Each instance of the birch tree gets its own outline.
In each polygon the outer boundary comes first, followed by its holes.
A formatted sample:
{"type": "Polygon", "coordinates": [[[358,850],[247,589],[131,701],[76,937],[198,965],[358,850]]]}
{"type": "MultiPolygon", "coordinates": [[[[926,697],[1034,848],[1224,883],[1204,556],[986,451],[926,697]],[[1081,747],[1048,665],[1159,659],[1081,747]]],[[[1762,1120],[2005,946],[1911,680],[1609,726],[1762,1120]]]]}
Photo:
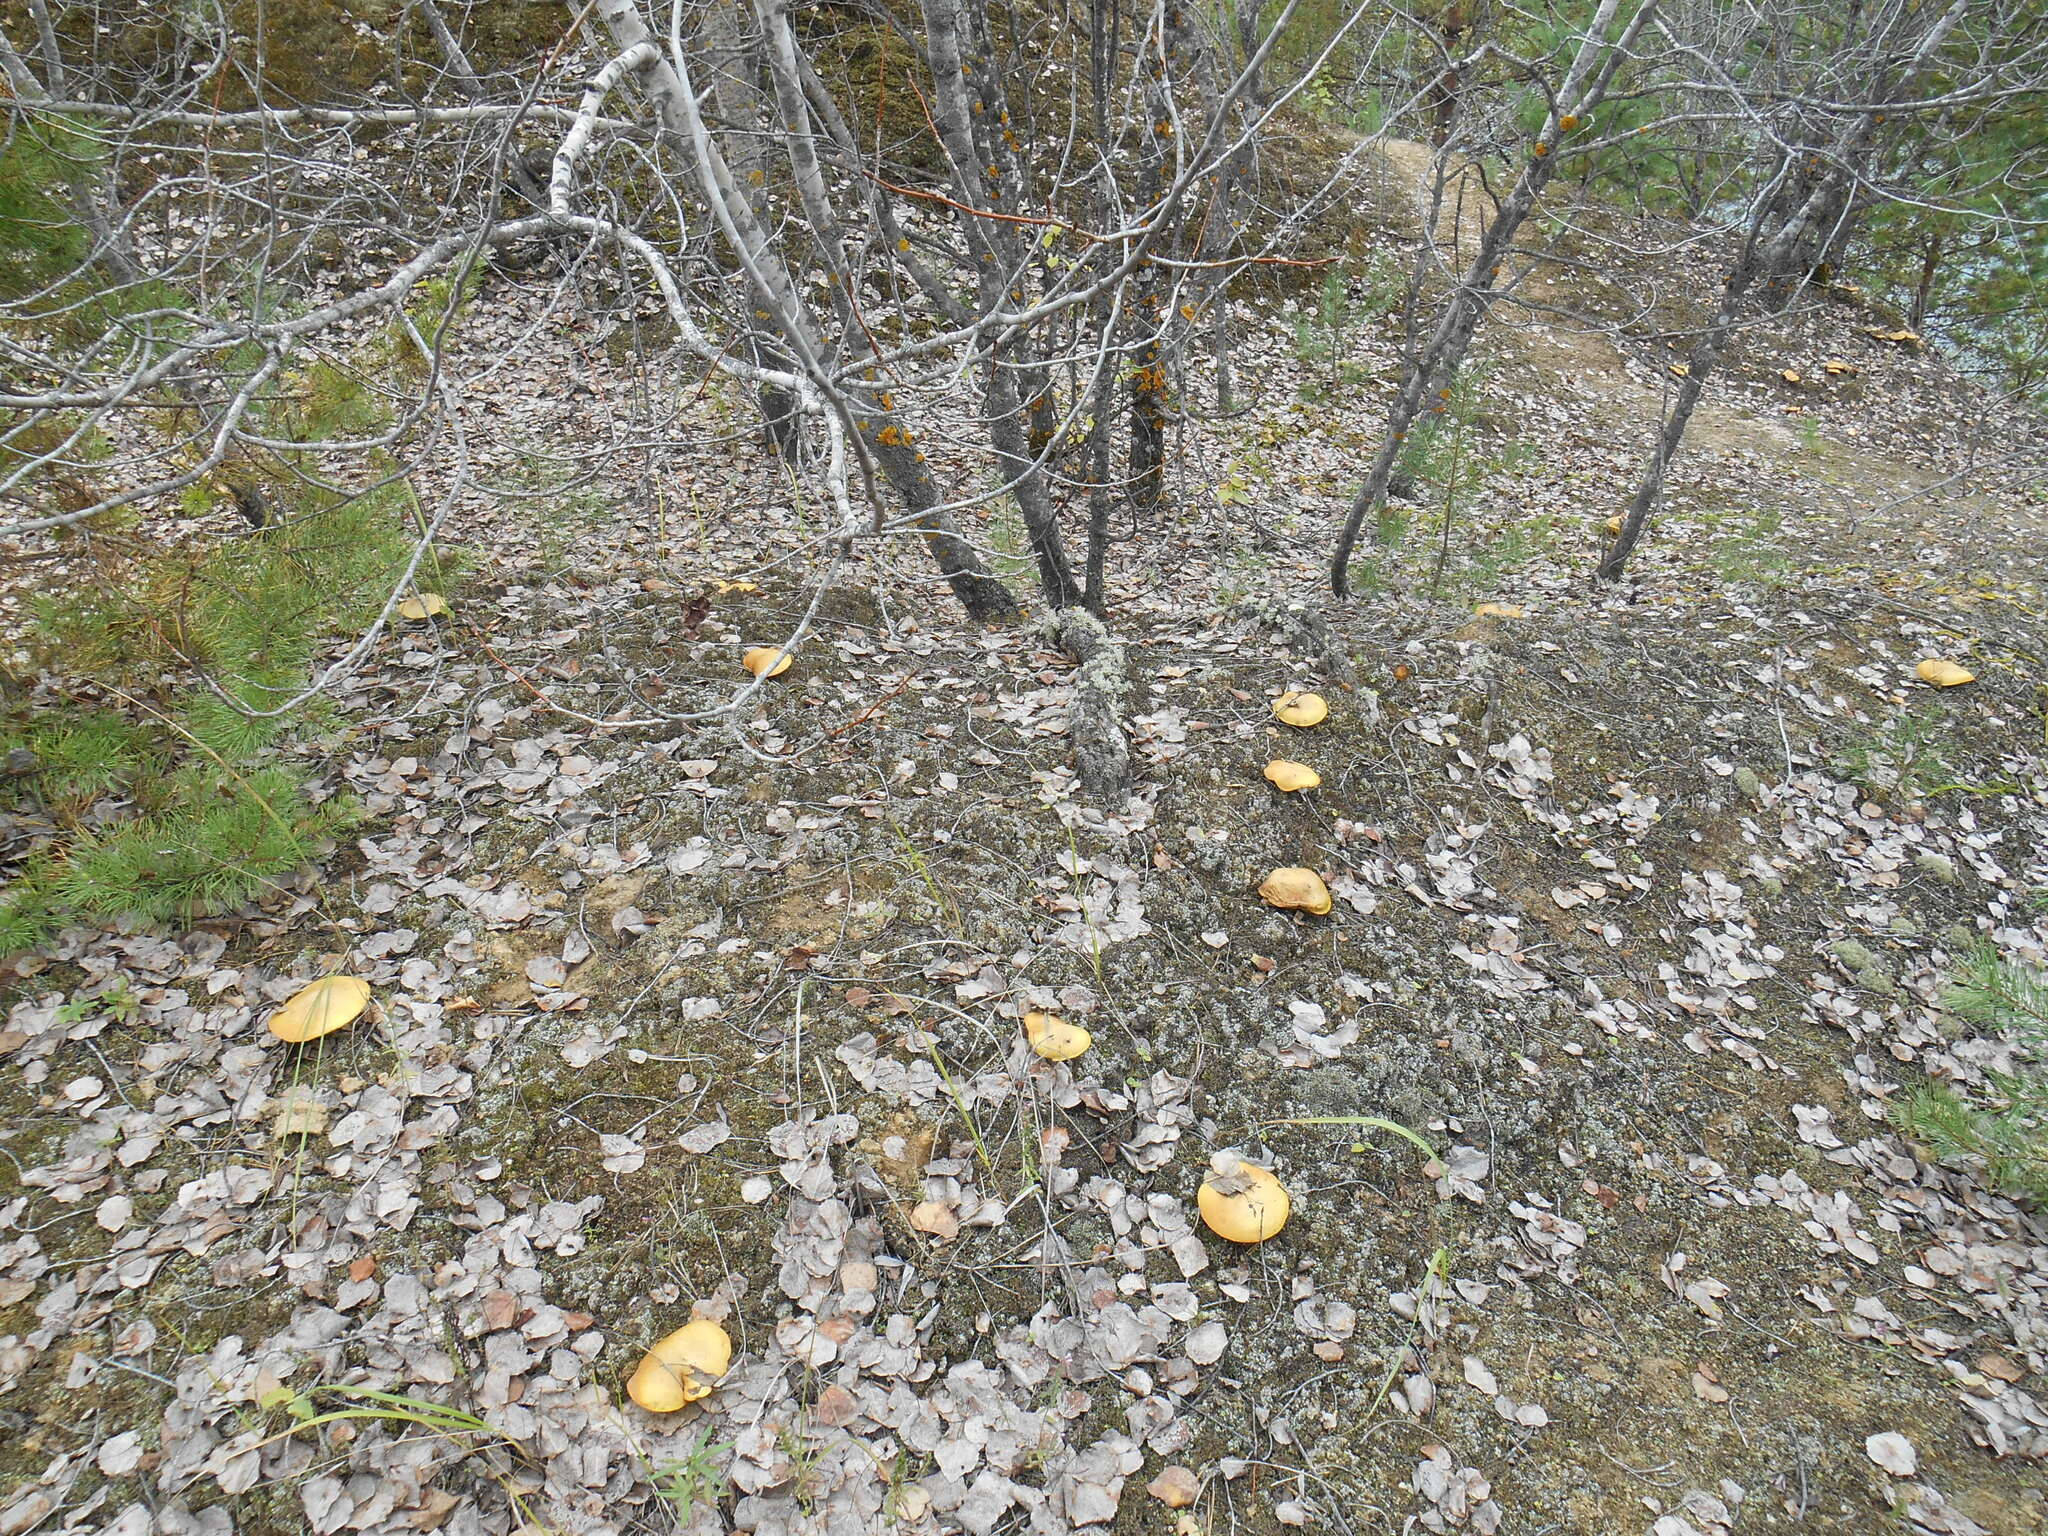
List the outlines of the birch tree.
{"type": "Polygon", "coordinates": [[[1644,536],[1694,412],[1752,306],[1784,310],[1822,271],[1830,252],[1839,251],[1859,205],[1911,194],[1872,176],[1884,147],[1917,118],[1986,99],[2036,96],[2042,88],[2040,46],[2028,19],[1981,16],[1975,28],[1963,25],[1974,9],[1964,0],[1939,9],[1909,0],[1833,13],[1780,12],[1737,47],[1709,51],[1660,23],[1660,29],[1698,75],[1697,90],[1719,99],[1723,113],[1744,119],[1754,134],[1755,173],[1734,255],[1711,317],[1696,333],[1615,539],[1596,568],[1601,581],[1617,580],[1644,536]]]}

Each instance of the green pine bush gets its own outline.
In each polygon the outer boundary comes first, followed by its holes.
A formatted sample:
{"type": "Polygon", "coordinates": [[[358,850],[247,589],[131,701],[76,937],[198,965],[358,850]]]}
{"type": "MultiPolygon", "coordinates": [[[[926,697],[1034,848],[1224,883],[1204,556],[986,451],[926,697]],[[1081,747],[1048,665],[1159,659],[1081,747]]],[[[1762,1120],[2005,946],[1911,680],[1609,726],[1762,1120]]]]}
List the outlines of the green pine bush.
{"type": "Polygon", "coordinates": [[[0,757],[15,766],[0,784],[0,806],[42,823],[41,843],[9,877],[0,905],[0,954],[33,945],[70,920],[177,923],[241,905],[306,863],[351,816],[344,802],[315,803],[306,774],[279,762],[291,735],[319,722],[318,703],[283,717],[249,714],[281,705],[304,687],[324,639],[357,628],[375,615],[409,552],[393,488],[359,497],[331,495],[277,523],[190,556],[168,551],[114,573],[99,585],[44,604],[39,617],[47,661],[60,665],[82,703],[0,718],[0,757]]]}
{"type": "Polygon", "coordinates": [[[1948,1083],[1928,1083],[1894,1108],[1895,1123],[1942,1159],[1965,1159],[1979,1162],[1991,1187],[2034,1203],[2048,1202],[2048,973],[2003,959],[1988,942],[1980,942],[1963,961],[1943,999],[1950,1014],[1985,1032],[2009,1036],[2027,1062],[2012,1074],[1994,1074],[1989,1082],[1993,1103],[1973,1103],[1948,1083]]]}
{"type": "MultiPolygon", "coordinates": [[[[307,685],[315,660],[333,638],[360,630],[384,603],[411,552],[405,517],[411,491],[389,460],[372,452],[354,456],[373,478],[366,489],[324,482],[318,456],[252,449],[178,500],[188,517],[214,512],[227,492],[259,487],[269,516],[265,527],[153,545],[133,512],[98,517],[93,531],[127,536],[95,543],[84,583],[37,605],[35,675],[0,678],[0,809],[14,814],[13,838],[0,865],[0,954],[36,945],[68,921],[178,924],[248,902],[312,859],[353,812],[316,788],[300,748],[326,712],[319,701],[272,716],[307,685]]],[[[124,286],[92,258],[93,240],[76,216],[80,201],[106,172],[103,147],[85,133],[30,116],[0,146],[0,293],[43,296],[60,320],[38,344],[89,348],[142,312],[181,308],[180,295],[154,283],[124,286]]],[[[391,419],[375,382],[324,359],[291,374],[256,408],[255,423],[270,440],[312,443],[376,437],[391,419]]],[[[59,506],[88,506],[101,495],[93,466],[109,451],[103,435],[91,431],[39,471],[42,491],[59,506]]],[[[0,447],[0,468],[52,451],[81,423],[55,419],[16,429],[0,447]]],[[[219,359],[229,380],[261,362],[253,350],[219,359]]],[[[150,347],[163,339],[151,326],[136,326],[130,344],[150,347]]],[[[166,400],[172,430],[189,430],[181,401],[166,400]]]]}

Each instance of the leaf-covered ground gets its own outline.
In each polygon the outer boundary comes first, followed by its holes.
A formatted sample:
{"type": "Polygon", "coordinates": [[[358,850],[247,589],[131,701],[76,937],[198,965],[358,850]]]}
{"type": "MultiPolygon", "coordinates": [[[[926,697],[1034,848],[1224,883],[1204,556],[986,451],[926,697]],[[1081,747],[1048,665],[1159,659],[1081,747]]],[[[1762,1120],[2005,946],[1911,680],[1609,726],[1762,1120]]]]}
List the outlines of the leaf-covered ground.
{"type": "Polygon", "coordinates": [[[820,517],[714,393],[655,408],[635,386],[626,322],[499,279],[449,359],[481,475],[452,530],[468,561],[448,615],[394,633],[338,699],[335,731],[298,749],[370,812],[358,838],[267,903],[175,934],[77,931],[10,964],[0,1080],[0,1533],[1153,1531],[2029,1533],[2048,1521],[2048,1236],[2041,1219],[1900,1138],[1886,1108],[1932,1075],[1983,1094],[2013,1055],[1942,1010],[1946,980],[1973,944],[2048,959],[2040,506],[2005,471],[2040,434],[1848,304],[1750,335],[1628,584],[1589,590],[1600,525],[1623,501],[1668,362],[1630,316],[1704,302],[1703,270],[1577,297],[1598,325],[1503,323],[1461,430],[1465,464],[1419,484],[1370,594],[1339,610],[1321,597],[1321,563],[1394,374],[1388,331],[1363,278],[1336,311],[1301,293],[1253,309],[1235,360],[1243,417],[1189,424],[1171,520],[1127,527],[1114,583],[1138,795],[1108,808],[1077,796],[1065,737],[1073,664],[1031,629],[963,629],[905,552],[866,555],[818,607],[813,635],[733,725],[687,718],[735,692],[743,646],[783,639],[809,606],[820,517]],[[731,1331],[734,1368],[700,1406],[655,1417],[623,1394],[643,1350],[698,1311],[731,1331]],[[1270,1163],[1294,1196],[1291,1224],[1254,1249],[1206,1233],[1193,1191],[1218,1149],[1270,1163]],[[373,983],[374,1015],[311,1046],[282,1046],[264,1020],[307,980],[341,970],[373,983]],[[1315,868],[1336,895],[1326,918],[1272,910],[1255,889],[1275,866],[1315,868]],[[1017,1020],[1037,1008],[1086,1026],[1094,1048],[1064,1066],[1031,1055],[1017,1020]],[[1319,728],[1276,725],[1270,701],[1301,686],[1332,702],[1319,728]],[[1261,774],[1275,756],[1316,768],[1320,788],[1284,797],[1261,774]],[[1978,681],[1942,691],[1914,679],[1929,655],[1966,663],[1978,681]]]}

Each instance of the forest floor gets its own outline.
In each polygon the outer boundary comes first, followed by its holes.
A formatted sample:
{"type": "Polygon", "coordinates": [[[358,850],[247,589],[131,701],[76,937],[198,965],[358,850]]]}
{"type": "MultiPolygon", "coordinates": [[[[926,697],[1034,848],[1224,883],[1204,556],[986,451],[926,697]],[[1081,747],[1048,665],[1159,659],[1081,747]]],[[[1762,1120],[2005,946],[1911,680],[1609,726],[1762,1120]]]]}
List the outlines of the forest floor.
{"type": "MultiPolygon", "coordinates": [[[[808,606],[818,516],[717,395],[688,397],[692,429],[642,453],[632,353],[619,317],[556,311],[542,281],[491,283],[451,355],[484,480],[528,493],[464,501],[449,615],[393,634],[337,697],[333,731],[296,749],[369,813],[356,839],[271,902],[175,934],[78,931],[9,964],[0,1064],[0,1535],[273,1532],[1166,1532],[2029,1533],[2048,1527],[2048,1224],[1898,1136],[1886,1107],[1933,1075],[1981,1092],[2013,1054],[1943,1012],[1943,990],[1972,945],[2048,961],[2048,740],[2043,509],[2003,469],[2043,435],[1854,304],[1828,304],[1752,332],[1710,402],[1629,581],[1590,588],[1602,521],[1620,509],[1669,375],[1659,318],[1711,299],[1705,263],[1575,293],[1579,321],[1501,317],[1438,479],[1424,478],[1348,606],[1324,596],[1325,555],[1395,374],[1372,284],[1254,301],[1235,358],[1242,415],[1187,425],[1169,518],[1130,529],[1112,574],[1137,794],[1121,807],[1079,796],[1066,737],[1073,664],[1034,629],[962,625],[904,550],[852,565],[795,661],[735,724],[685,719],[733,693],[742,645],[779,641],[808,606]],[[701,1405],[656,1417],[626,1402],[625,1377],[695,1307],[732,1332],[734,1368],[701,1405]],[[1288,1228],[1250,1249],[1205,1232],[1192,1199],[1210,1153],[1228,1147],[1270,1163],[1294,1196],[1288,1228]],[[281,1000],[335,969],[373,984],[369,1019],[300,1049],[264,1032],[281,1000]],[[1327,917],[1274,911],[1255,892],[1274,866],[1315,867],[1337,895],[1327,917]],[[1034,1008],[1086,1025],[1094,1047],[1066,1065],[1032,1055],[1017,1020],[1034,1008]],[[1277,725],[1271,701],[1306,686],[1331,700],[1321,727],[1277,725]],[[1261,774],[1279,756],[1315,767],[1320,788],[1282,796],[1261,774]],[[1929,655],[1967,664],[1977,681],[1943,691],[1914,678],[1929,655]]],[[[933,456],[956,485],[980,472],[965,448],[933,456]]]]}

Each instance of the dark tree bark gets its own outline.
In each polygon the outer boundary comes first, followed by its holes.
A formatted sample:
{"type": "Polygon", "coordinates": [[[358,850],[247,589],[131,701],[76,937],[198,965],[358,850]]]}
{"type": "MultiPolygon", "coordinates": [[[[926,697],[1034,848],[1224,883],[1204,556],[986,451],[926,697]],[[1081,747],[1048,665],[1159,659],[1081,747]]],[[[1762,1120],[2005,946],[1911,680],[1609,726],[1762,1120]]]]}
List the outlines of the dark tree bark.
{"type": "Polygon", "coordinates": [[[1908,320],[1908,328],[1917,332],[1923,327],[1933,292],[1943,252],[1944,242],[1941,234],[1937,231],[1928,237],[1924,246],[1922,264],[1908,320]]]}

